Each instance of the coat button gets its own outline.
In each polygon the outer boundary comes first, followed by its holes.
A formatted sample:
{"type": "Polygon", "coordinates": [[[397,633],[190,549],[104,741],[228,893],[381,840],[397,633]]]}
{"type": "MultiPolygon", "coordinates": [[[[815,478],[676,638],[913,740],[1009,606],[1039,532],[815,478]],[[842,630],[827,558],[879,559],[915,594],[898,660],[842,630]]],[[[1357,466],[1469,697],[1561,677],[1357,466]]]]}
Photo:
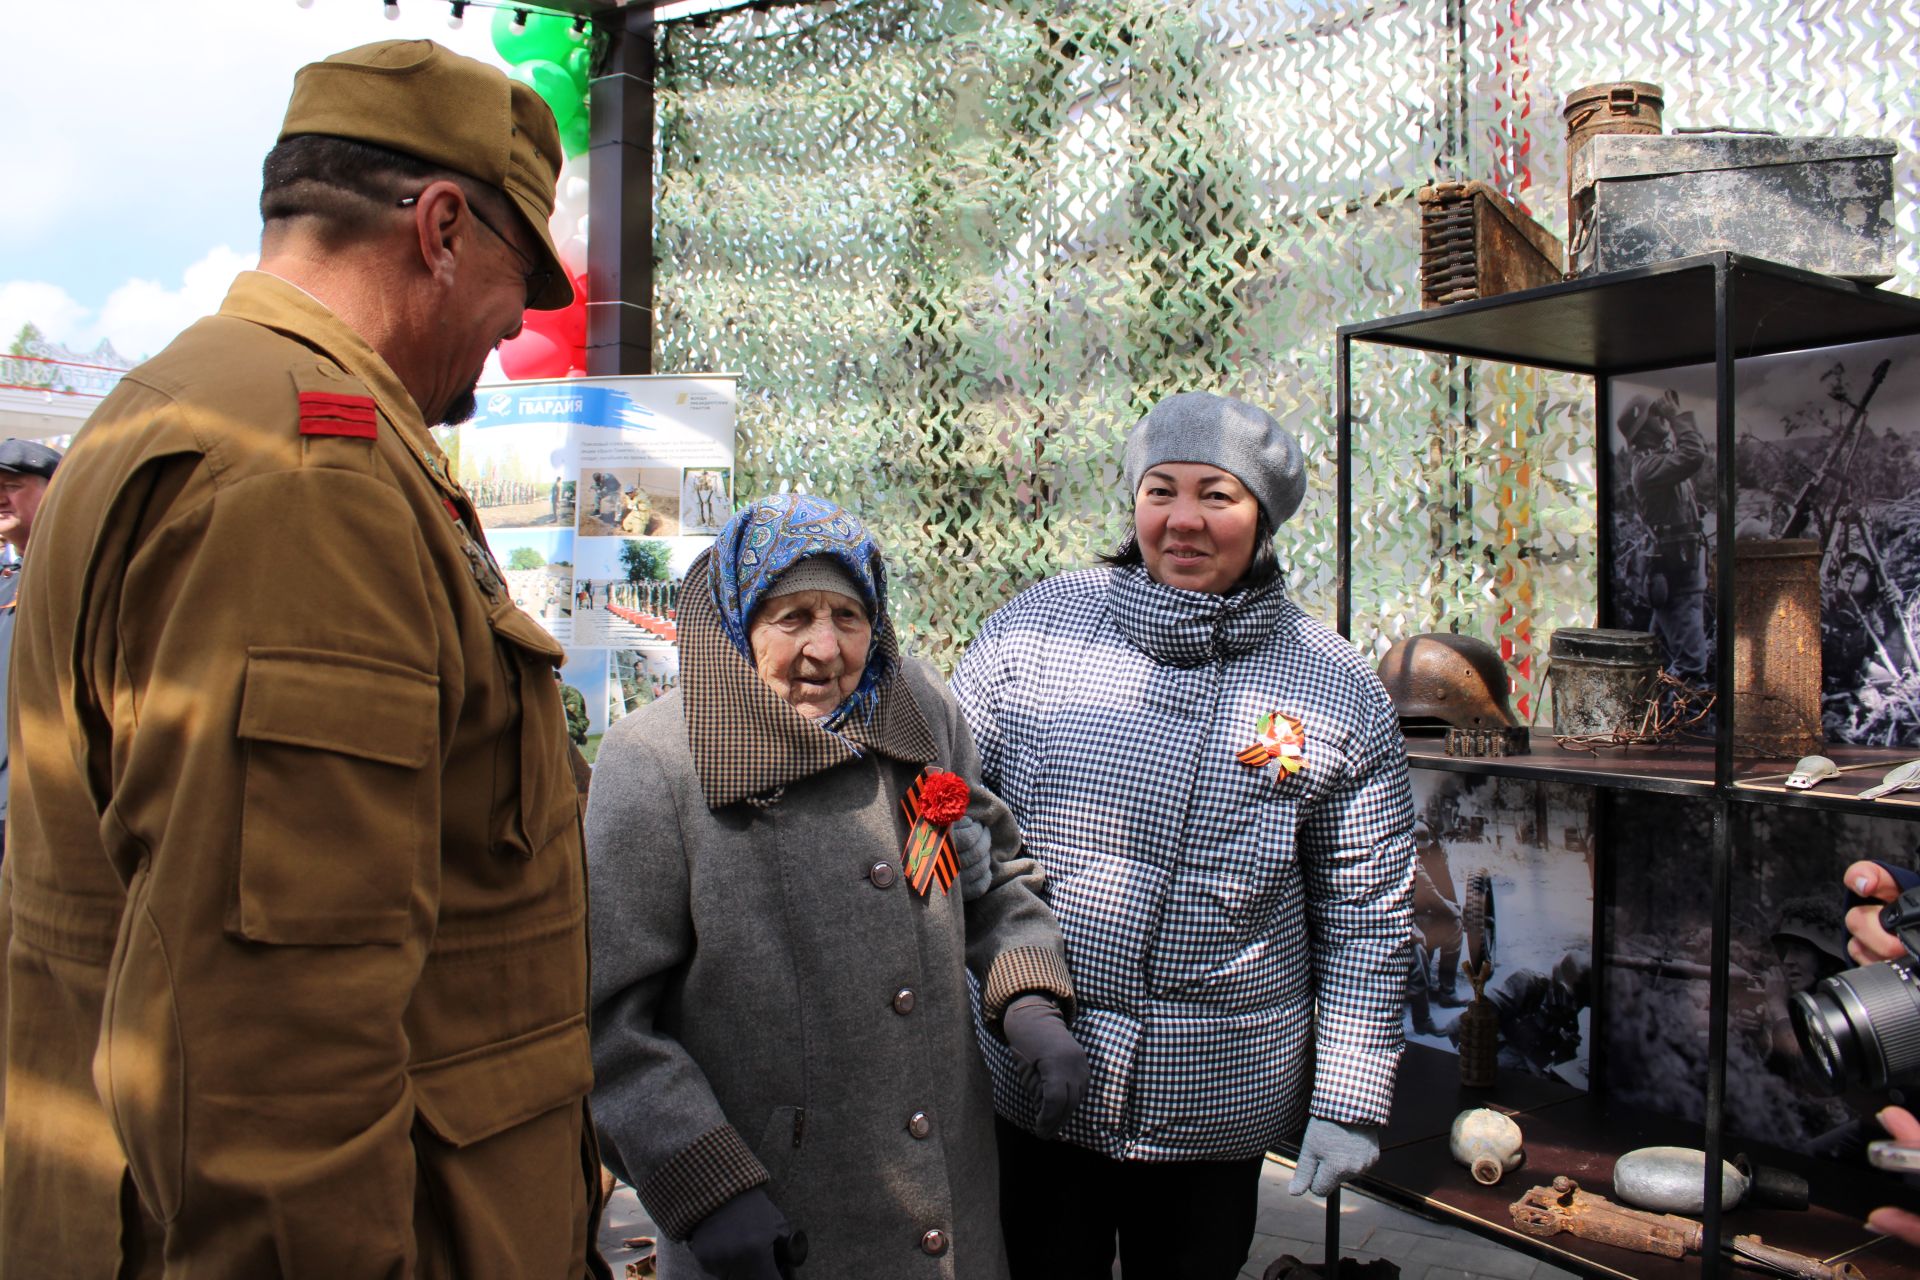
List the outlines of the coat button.
{"type": "Polygon", "coordinates": [[[934,1228],[926,1231],[921,1238],[920,1245],[924,1253],[933,1256],[939,1256],[945,1253],[949,1243],[947,1234],[940,1229],[934,1228]]]}
{"type": "Polygon", "coordinates": [[[916,997],[913,989],[904,987],[894,994],[892,1001],[893,1010],[898,1014],[903,1016],[911,1013],[915,1005],[916,997]]]}
{"type": "Polygon", "coordinates": [[[923,1111],[917,1111],[910,1117],[907,1126],[908,1131],[914,1139],[925,1139],[930,1135],[932,1128],[931,1118],[923,1111]]]}
{"type": "Polygon", "coordinates": [[[884,861],[874,863],[869,869],[868,876],[875,888],[886,889],[894,883],[896,872],[892,864],[884,861]]]}

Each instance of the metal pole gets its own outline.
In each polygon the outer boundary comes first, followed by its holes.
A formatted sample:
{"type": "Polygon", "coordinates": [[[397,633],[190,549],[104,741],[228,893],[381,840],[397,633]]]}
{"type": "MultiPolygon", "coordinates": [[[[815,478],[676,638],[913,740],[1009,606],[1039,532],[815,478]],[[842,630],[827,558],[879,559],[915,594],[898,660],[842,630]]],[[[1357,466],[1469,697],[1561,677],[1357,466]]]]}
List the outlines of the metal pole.
{"type": "Polygon", "coordinates": [[[1716,426],[1718,476],[1715,536],[1716,780],[1713,817],[1708,1075],[1706,1083],[1703,1274],[1709,1280],[1722,1274],[1721,1169],[1723,1143],[1730,955],[1731,800],[1733,728],[1734,588],[1735,550],[1732,534],[1736,487],[1734,421],[1733,282],[1729,257],[1722,253],[1714,266],[1716,426]]]}
{"type": "Polygon", "coordinates": [[[593,375],[640,374],[653,372],[654,232],[655,26],[650,6],[628,8],[613,32],[605,64],[591,80],[588,303],[587,310],[587,369],[593,375]]]}
{"type": "Polygon", "coordinates": [[[1336,416],[1337,588],[1337,629],[1342,637],[1351,639],[1352,584],[1351,579],[1351,421],[1352,415],[1351,370],[1352,342],[1350,336],[1340,333],[1337,337],[1336,386],[1337,412],[1336,416]]]}

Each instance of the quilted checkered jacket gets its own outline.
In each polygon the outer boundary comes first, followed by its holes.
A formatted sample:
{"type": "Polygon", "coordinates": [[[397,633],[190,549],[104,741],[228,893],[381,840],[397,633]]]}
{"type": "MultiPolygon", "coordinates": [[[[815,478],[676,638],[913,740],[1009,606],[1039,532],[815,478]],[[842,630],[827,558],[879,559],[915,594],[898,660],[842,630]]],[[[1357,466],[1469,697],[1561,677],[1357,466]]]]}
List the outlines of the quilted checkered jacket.
{"type": "MultiPolygon", "coordinates": [[[[1292,604],[1279,583],[1219,597],[1155,584],[1139,566],[1074,572],[1034,586],[989,618],[952,680],[983,757],[983,780],[1014,809],[1029,851],[1043,862],[1074,978],[1078,1012],[1072,1027],[1092,1063],[1091,1089],[1060,1136],[1113,1158],[1156,1161],[1245,1159],[1298,1131],[1308,1115],[1352,1124],[1385,1122],[1400,1051],[1412,897],[1411,797],[1402,739],[1386,693],[1351,646],[1292,604]],[[1255,724],[1272,711],[1302,722],[1304,768],[1240,755],[1261,738],[1255,724]]],[[[1004,1041],[982,1033],[1001,1114],[1031,1127],[1035,1110],[1004,1041]]]]}

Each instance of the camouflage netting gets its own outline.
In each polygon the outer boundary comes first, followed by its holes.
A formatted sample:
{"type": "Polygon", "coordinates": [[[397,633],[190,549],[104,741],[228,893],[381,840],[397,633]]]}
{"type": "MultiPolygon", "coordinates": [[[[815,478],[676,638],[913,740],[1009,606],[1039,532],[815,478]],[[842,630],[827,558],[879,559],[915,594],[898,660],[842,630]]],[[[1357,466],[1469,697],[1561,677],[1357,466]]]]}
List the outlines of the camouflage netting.
{"type": "MultiPolygon", "coordinates": [[[[1024,585],[1113,546],[1126,521],[1117,450],[1128,426],[1161,394],[1201,387],[1266,405],[1302,437],[1315,472],[1307,506],[1282,536],[1294,592],[1331,621],[1336,583],[1333,432],[1334,327],[1417,308],[1415,189],[1450,176],[1490,180],[1555,231],[1564,231],[1562,96],[1589,82],[1641,78],[1665,85],[1667,122],[1896,137],[1902,288],[1916,277],[1913,68],[1920,13],[1876,0],[1700,0],[1429,0],[1343,4],[1256,0],[857,0],[741,11],[662,27],[660,38],[659,369],[741,373],[739,494],[801,488],[843,500],[874,524],[896,568],[894,605],[914,649],[950,666],[987,613],[1024,585]]],[[[1355,355],[1355,639],[1365,648],[1407,631],[1453,627],[1505,642],[1532,693],[1531,657],[1555,625],[1591,622],[1596,578],[1589,383],[1582,379],[1361,347],[1355,355]]]]}

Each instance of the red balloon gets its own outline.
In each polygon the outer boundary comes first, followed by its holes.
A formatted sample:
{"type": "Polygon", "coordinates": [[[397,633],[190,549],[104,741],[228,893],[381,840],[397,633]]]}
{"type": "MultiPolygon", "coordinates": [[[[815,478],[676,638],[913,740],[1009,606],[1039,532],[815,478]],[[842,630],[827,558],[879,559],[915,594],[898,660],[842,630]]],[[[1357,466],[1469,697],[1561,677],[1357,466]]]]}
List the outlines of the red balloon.
{"type": "Polygon", "coordinates": [[[527,325],[518,336],[501,344],[498,350],[502,368],[508,378],[515,380],[538,380],[565,376],[572,361],[573,347],[527,325]]]}

